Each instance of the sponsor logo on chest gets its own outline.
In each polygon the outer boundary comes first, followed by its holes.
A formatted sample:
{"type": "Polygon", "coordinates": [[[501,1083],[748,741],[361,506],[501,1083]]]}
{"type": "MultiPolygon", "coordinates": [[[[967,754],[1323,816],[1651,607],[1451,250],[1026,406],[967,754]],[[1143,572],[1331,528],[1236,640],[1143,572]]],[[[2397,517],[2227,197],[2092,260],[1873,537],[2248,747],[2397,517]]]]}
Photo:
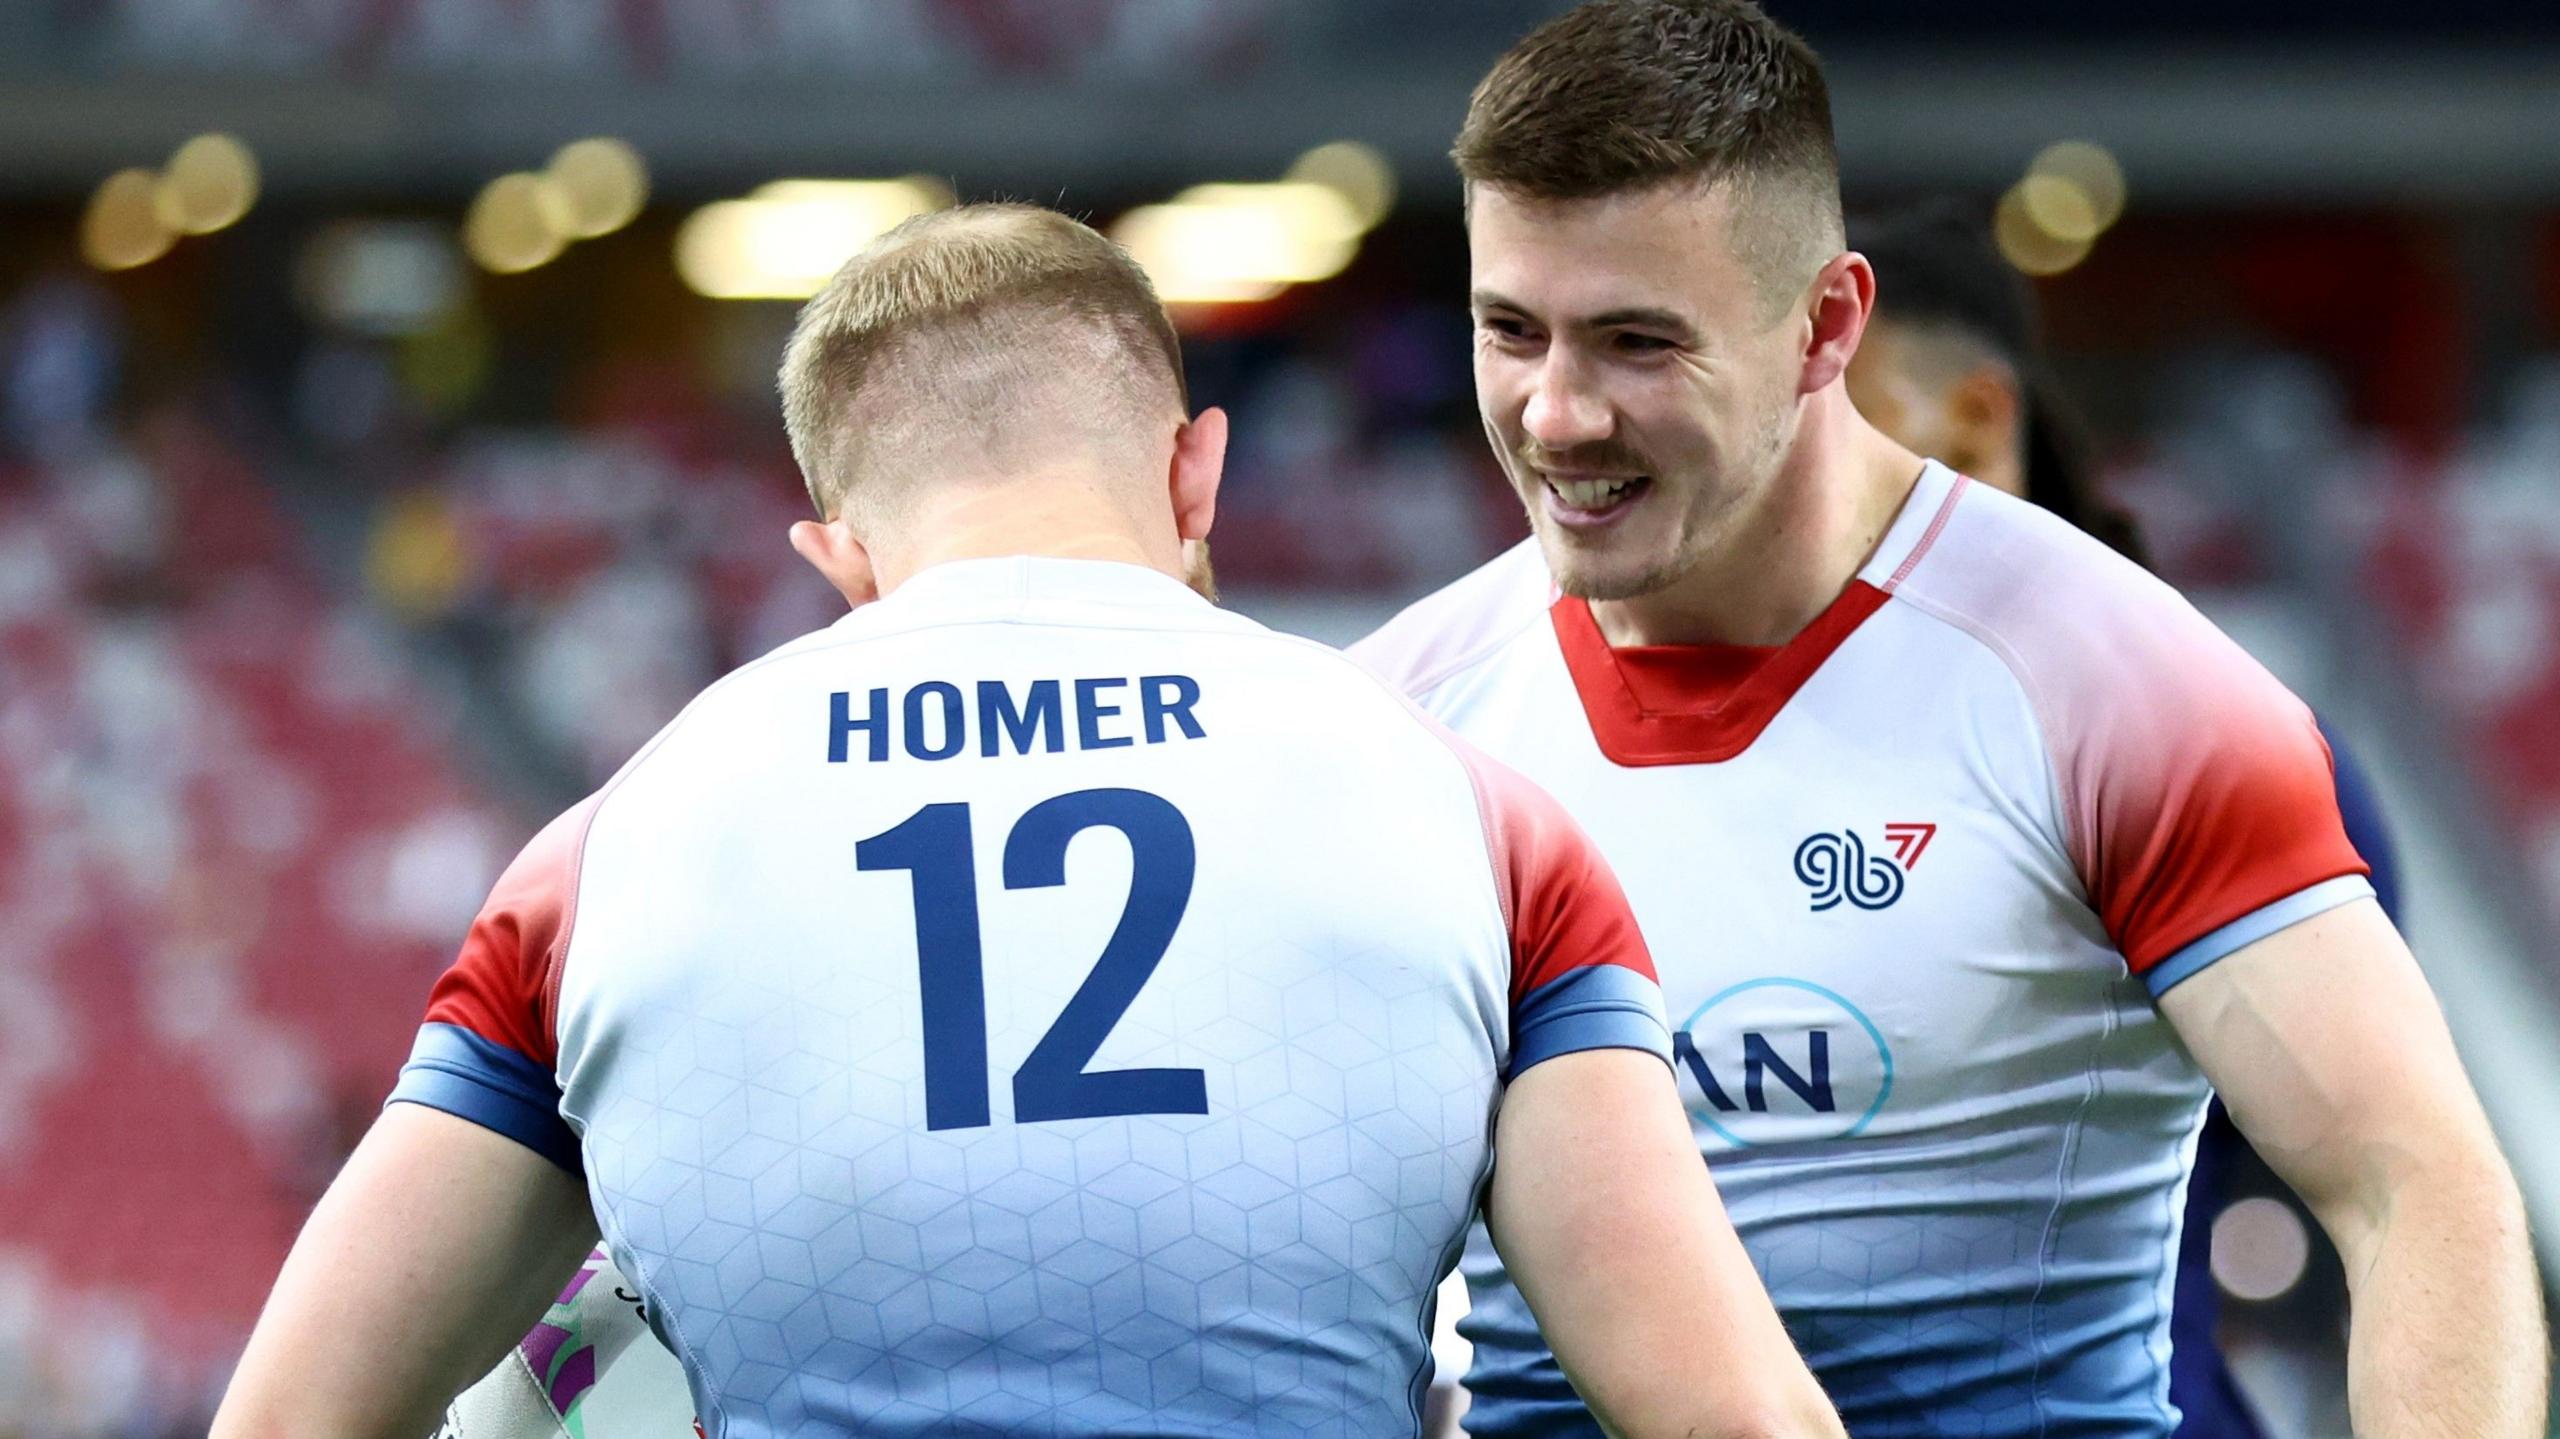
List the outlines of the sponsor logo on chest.
{"type": "Polygon", "coordinates": [[[1834,909],[1845,902],[1858,910],[1882,910],[1902,898],[1909,875],[1934,839],[1938,828],[1935,823],[1903,822],[1883,826],[1884,846],[1873,851],[1855,828],[1812,833],[1797,846],[1793,860],[1794,876],[1810,891],[1810,909],[1816,912],[1834,909]]]}
{"type": "Polygon", "coordinates": [[[1852,1138],[1864,1131],[1885,1108],[1894,1087],[1894,1055],[1884,1032],[1858,1005],[1829,987],[1799,978],[1773,976],[1736,983],[1704,1001],[1680,1025],[1674,1036],[1674,1059],[1691,1112],[1712,1131],[1735,1146],[1852,1138]]]}
{"type": "MultiPolygon", "coordinates": [[[[1851,1139],[1865,1132],[1890,1103],[1895,1085],[1895,1055],[1884,1029],[1839,986],[1798,975],[1752,977],[1723,987],[1686,1015],[1674,1037],[1675,1063],[1689,1107],[1702,1125],[1734,1147],[1851,1139]]],[[[1796,843],[1790,866],[1810,914],[1849,914],[1887,910],[1903,898],[1940,828],[1934,822],[1910,821],[1815,832],[1796,843]]],[[[1888,930],[1873,933],[1872,944],[1888,944],[1888,930]]]]}

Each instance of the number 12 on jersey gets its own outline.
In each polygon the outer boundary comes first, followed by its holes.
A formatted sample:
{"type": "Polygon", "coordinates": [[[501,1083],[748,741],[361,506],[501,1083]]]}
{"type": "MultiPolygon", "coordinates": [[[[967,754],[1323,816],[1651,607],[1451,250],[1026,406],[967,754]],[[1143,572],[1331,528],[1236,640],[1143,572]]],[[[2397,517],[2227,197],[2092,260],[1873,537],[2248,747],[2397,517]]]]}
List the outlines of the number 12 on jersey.
{"type": "MultiPolygon", "coordinates": [[[[1075,791],[1043,801],[1022,816],[1006,840],[1001,871],[1007,891],[1063,885],[1066,851],[1073,837],[1092,827],[1117,829],[1132,848],[1132,882],[1118,924],[1087,978],[1013,1076],[1014,1116],[1020,1122],[1150,1114],[1207,1114],[1204,1071],[1163,1068],[1090,1072],[1085,1068],[1162,960],[1187,907],[1196,872],[1196,848],[1188,821],[1170,802],[1150,792],[1113,788],[1075,791]]],[[[985,990],[970,811],[966,803],[937,803],[857,845],[859,870],[909,872],[917,931],[928,1130],[982,1127],[990,1124],[985,990]]]]}

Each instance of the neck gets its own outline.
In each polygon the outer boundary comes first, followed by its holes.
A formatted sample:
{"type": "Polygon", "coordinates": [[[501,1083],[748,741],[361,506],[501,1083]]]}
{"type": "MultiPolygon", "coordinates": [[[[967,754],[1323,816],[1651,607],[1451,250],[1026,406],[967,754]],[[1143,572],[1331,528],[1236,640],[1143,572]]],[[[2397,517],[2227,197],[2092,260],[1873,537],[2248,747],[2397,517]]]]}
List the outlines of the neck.
{"type": "Polygon", "coordinates": [[[1034,474],[938,483],[899,524],[902,541],[873,547],[880,592],[886,595],[914,574],[935,565],[970,559],[1024,557],[1102,560],[1145,566],[1179,579],[1183,576],[1182,549],[1168,515],[1152,526],[1133,514],[1118,493],[1127,487],[1089,472],[1062,470],[1034,474]]]}
{"type": "Polygon", "coordinates": [[[1590,607],[1602,633],[1613,646],[1705,644],[1780,645],[1793,638],[1839,597],[1880,542],[1917,480],[1923,461],[1859,418],[1837,385],[1808,398],[1795,439],[1758,500],[1727,524],[1685,576],[1662,590],[1627,600],[1594,602],[1590,607]]]}

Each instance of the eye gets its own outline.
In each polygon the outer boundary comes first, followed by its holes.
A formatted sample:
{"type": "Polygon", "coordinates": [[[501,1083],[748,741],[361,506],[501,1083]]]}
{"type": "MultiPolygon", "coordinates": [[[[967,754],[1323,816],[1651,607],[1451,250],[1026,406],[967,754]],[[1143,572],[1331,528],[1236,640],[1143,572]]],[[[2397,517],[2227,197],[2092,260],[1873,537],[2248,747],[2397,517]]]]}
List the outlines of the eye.
{"type": "Polygon", "coordinates": [[[1530,329],[1524,321],[1512,316],[1496,314],[1487,314],[1478,319],[1478,328],[1505,342],[1520,342],[1532,338],[1530,329]]]}
{"type": "Polygon", "coordinates": [[[1622,332],[1613,337],[1613,345],[1619,352],[1631,354],[1649,354],[1662,352],[1675,348],[1674,342],[1658,336],[1629,332],[1622,332]]]}

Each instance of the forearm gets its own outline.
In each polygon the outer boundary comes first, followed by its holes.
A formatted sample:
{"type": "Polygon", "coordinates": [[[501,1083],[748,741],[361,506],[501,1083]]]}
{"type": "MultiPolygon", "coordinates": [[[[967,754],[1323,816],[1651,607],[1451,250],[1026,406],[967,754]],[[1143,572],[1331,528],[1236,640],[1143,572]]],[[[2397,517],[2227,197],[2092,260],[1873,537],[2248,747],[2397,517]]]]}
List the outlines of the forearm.
{"type": "Polygon", "coordinates": [[[2349,1356],[2350,1400],[2354,1431],[2367,1439],[2537,1439],[2545,1433],[2549,1355],[2539,1285],[2520,1198],[2504,1165],[2443,1165],[2406,1178],[2387,1199],[2329,1224],[2345,1258],[2353,1308],[2349,1356]]]}
{"type": "Polygon", "coordinates": [[[1810,1439],[1841,1434],[1837,1416],[1795,1350],[1727,1218],[1658,1059],[1632,1051],[1595,1051],[1552,1059],[1516,1081],[1502,1108],[1487,1213],[1493,1239],[1558,1360],[1597,1419],[1618,1439],[1810,1439]]]}

